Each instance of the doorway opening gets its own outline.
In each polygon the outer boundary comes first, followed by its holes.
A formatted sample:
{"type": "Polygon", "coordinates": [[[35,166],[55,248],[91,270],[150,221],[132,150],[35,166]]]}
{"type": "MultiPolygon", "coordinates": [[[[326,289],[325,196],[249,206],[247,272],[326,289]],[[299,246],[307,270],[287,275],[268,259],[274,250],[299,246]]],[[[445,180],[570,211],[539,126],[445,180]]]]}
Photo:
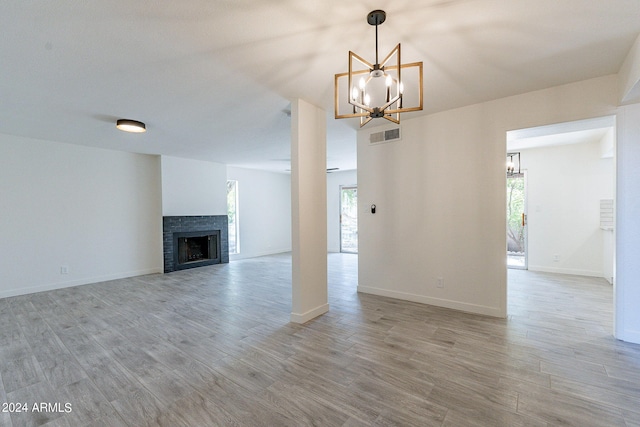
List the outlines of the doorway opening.
{"type": "Polygon", "coordinates": [[[358,247],[357,194],[357,186],[353,185],[340,186],[340,252],[349,253],[358,253],[358,247]]]}
{"type": "Polygon", "coordinates": [[[520,153],[523,175],[506,176],[506,209],[507,267],[525,269],[530,272],[509,271],[507,289],[511,286],[510,280],[519,281],[527,275],[553,274],[545,279],[566,283],[571,280],[577,283],[596,281],[612,284],[614,261],[615,173],[616,116],[596,118],[555,124],[506,132],[506,153],[520,153]],[[524,256],[517,260],[522,250],[524,256]]]}

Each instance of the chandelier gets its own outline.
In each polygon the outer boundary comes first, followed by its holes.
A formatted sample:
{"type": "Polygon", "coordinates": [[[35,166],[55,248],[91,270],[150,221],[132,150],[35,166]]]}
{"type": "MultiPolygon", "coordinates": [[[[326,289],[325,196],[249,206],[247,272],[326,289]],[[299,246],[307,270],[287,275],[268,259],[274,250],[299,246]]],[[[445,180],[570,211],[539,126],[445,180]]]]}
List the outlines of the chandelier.
{"type": "Polygon", "coordinates": [[[422,62],[417,62],[406,64],[401,64],[401,47],[399,43],[380,63],[378,52],[378,26],[386,20],[386,13],[381,10],[374,10],[367,15],[367,22],[375,27],[375,63],[372,64],[353,52],[349,51],[349,62],[348,73],[335,74],[335,88],[334,97],[335,119],[360,117],[360,128],[375,118],[384,118],[395,123],[400,123],[400,113],[423,110],[423,93],[422,62]],[[405,91],[413,89],[410,94],[405,91]],[[412,81],[413,85],[406,83],[412,81]]]}
{"type": "Polygon", "coordinates": [[[510,176],[517,175],[521,174],[520,163],[520,152],[512,152],[507,154],[507,175],[510,176]],[[517,159],[514,162],[514,156],[517,159]],[[515,167],[517,162],[517,168],[515,167]]]}

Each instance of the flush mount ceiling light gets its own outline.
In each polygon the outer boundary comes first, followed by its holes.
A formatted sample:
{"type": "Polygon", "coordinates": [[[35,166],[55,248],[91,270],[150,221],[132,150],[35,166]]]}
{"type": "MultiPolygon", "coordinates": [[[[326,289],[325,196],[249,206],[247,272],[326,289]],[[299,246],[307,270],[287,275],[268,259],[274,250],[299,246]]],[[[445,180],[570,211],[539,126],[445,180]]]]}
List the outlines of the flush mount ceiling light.
{"type": "Polygon", "coordinates": [[[376,41],[375,63],[371,64],[360,56],[350,51],[348,73],[335,74],[335,87],[334,98],[336,119],[359,117],[361,127],[373,119],[382,117],[395,123],[400,123],[400,113],[423,110],[423,93],[422,62],[417,62],[406,64],[401,64],[401,47],[399,43],[380,63],[378,52],[378,26],[386,21],[386,13],[381,10],[374,10],[367,15],[367,22],[375,27],[376,41]]]}
{"type": "Polygon", "coordinates": [[[119,119],[116,123],[116,127],[120,130],[127,132],[137,133],[141,133],[146,132],[146,127],[144,123],[139,121],[132,120],[126,119],[119,119]]]}

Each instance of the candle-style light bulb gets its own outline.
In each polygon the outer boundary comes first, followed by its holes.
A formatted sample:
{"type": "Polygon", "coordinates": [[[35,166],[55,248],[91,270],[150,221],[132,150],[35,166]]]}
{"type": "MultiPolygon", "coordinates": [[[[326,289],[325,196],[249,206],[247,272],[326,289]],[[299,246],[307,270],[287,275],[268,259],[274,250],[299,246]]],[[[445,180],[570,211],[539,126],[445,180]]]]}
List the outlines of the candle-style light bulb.
{"type": "Polygon", "coordinates": [[[371,100],[370,98],[370,95],[368,94],[366,94],[364,98],[364,102],[369,108],[371,100]]]}
{"type": "Polygon", "coordinates": [[[363,77],[361,77],[359,81],[360,95],[360,100],[361,104],[362,102],[366,103],[365,99],[365,91],[366,83],[363,77]]]}
{"type": "MultiPolygon", "coordinates": [[[[358,88],[355,86],[353,86],[351,95],[352,97],[352,102],[358,102],[358,98],[359,92],[358,88]]],[[[356,107],[357,106],[353,105],[352,112],[354,115],[356,112],[356,107]]]]}

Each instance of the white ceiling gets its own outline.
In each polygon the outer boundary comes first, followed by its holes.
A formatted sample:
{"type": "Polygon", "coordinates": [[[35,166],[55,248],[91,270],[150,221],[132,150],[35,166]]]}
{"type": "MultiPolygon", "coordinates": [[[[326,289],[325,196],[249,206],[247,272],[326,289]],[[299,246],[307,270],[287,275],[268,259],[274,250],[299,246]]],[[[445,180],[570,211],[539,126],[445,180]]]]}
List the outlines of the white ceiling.
{"type": "Polygon", "coordinates": [[[349,49],[370,60],[374,54],[374,29],[365,22],[368,11],[384,7],[388,19],[380,28],[380,51],[386,53],[398,42],[402,43],[403,62],[424,61],[425,109],[425,114],[617,72],[640,30],[640,0],[396,0],[392,2],[320,0],[92,0],[2,0],[0,8],[0,133],[142,153],[162,154],[279,171],[289,169],[289,117],[285,114],[291,98],[301,98],[326,109],[328,117],[328,168],[354,169],[356,119],[333,120],[333,74],[346,71],[349,49]],[[127,134],[114,129],[118,117],[145,121],[148,133],[127,134]]]}

